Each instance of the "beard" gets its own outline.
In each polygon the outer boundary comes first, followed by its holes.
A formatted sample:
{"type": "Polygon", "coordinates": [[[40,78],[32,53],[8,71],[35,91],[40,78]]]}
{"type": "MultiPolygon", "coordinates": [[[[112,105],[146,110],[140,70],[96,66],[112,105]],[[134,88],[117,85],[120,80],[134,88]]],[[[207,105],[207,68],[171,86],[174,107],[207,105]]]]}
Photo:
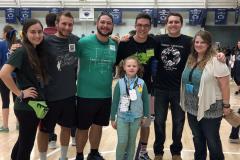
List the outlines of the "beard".
{"type": "Polygon", "coordinates": [[[70,36],[71,33],[67,34],[63,34],[63,32],[59,30],[58,29],[58,34],[63,37],[64,37],[68,38],[66,37],[70,36]]]}
{"type": "Polygon", "coordinates": [[[111,35],[113,31],[113,29],[110,31],[106,33],[103,33],[99,28],[98,26],[97,29],[97,30],[100,35],[103,36],[107,37],[111,35]]]}

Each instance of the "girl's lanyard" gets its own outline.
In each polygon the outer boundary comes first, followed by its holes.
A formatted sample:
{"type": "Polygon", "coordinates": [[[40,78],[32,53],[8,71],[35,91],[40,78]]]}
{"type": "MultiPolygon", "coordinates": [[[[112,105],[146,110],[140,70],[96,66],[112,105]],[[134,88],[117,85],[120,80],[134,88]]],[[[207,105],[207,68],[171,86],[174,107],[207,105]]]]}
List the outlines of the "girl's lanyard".
{"type": "Polygon", "coordinates": [[[138,79],[137,77],[134,83],[132,90],[131,87],[131,83],[128,83],[126,78],[124,78],[124,80],[126,88],[127,95],[130,99],[129,106],[128,107],[130,112],[131,108],[130,105],[131,107],[131,101],[133,101],[137,99],[137,97],[135,87],[136,87],[138,83],[138,79]]]}

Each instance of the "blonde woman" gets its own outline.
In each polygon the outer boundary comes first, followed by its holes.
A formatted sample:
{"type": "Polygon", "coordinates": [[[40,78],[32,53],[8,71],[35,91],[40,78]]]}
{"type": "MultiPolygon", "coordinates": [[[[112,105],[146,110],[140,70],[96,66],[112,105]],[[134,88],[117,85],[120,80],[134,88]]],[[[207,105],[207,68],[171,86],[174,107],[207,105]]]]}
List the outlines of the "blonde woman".
{"type": "Polygon", "coordinates": [[[219,134],[219,130],[223,114],[228,115],[230,112],[230,108],[229,101],[230,97],[229,80],[229,71],[227,65],[218,61],[216,57],[216,52],[212,46],[212,38],[209,32],[205,31],[198,31],[193,40],[193,44],[192,51],[189,57],[185,68],[182,75],[181,105],[183,109],[187,112],[187,116],[189,125],[192,131],[195,150],[194,157],[195,160],[206,160],[207,154],[207,146],[210,154],[210,160],[224,160],[224,154],[223,156],[222,146],[219,134]]]}

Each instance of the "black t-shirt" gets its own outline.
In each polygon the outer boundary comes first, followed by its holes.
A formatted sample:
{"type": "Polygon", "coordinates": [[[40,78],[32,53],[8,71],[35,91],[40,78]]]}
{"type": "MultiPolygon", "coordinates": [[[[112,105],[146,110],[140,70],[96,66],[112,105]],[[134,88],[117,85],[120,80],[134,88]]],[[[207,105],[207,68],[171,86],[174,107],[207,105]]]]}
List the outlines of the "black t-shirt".
{"type": "Polygon", "coordinates": [[[136,55],[135,56],[139,59],[140,63],[144,66],[144,72],[143,79],[145,82],[147,86],[149,93],[151,90],[151,65],[150,67],[151,59],[153,58],[155,50],[156,44],[156,43],[153,37],[149,36],[145,42],[141,43],[136,42],[133,37],[130,37],[129,41],[125,42],[120,42],[118,49],[116,63],[117,64],[122,60],[130,56],[136,55]]]}
{"type": "Polygon", "coordinates": [[[64,39],[65,38],[60,38],[54,35],[52,35],[46,36],[45,41],[47,45],[47,48],[43,48],[48,51],[49,55],[48,69],[49,75],[49,83],[46,87],[46,99],[49,101],[55,101],[65,99],[74,96],[76,93],[76,84],[77,64],[78,60],[76,54],[76,49],[75,45],[79,39],[77,36],[71,34],[68,38],[64,39]]]}
{"type": "Polygon", "coordinates": [[[184,35],[180,35],[179,37],[169,37],[167,33],[164,35],[156,36],[155,38],[157,43],[156,56],[159,62],[158,67],[155,87],[161,90],[172,91],[179,91],[180,89],[181,76],[183,71],[185,67],[185,65],[191,50],[192,40],[192,38],[188,36],[184,35]]]}
{"type": "MultiPolygon", "coordinates": [[[[43,90],[40,85],[36,77],[37,77],[29,62],[26,49],[23,47],[16,49],[15,53],[11,54],[10,58],[8,59],[7,64],[8,64],[15,67],[14,73],[15,71],[16,75],[16,83],[19,89],[22,90],[26,89],[30,87],[34,87],[38,93],[38,97],[35,99],[39,100],[43,100],[44,99],[44,95],[43,90]]],[[[14,107],[15,109],[26,110],[33,110],[27,105],[27,101],[19,102],[18,98],[15,102],[14,107]]]]}

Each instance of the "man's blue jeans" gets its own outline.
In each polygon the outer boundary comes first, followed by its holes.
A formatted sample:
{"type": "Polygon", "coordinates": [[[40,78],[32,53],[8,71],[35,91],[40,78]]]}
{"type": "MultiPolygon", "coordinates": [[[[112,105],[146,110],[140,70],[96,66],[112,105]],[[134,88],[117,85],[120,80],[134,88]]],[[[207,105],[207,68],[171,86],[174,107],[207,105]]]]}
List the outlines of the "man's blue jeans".
{"type": "Polygon", "coordinates": [[[170,147],[171,154],[174,155],[180,155],[181,153],[182,147],[182,143],[181,141],[182,135],[185,119],[185,114],[183,110],[181,109],[180,104],[180,92],[178,91],[164,91],[157,89],[155,91],[155,100],[154,104],[155,108],[155,119],[154,124],[155,134],[154,151],[155,155],[163,155],[164,153],[163,148],[164,150],[164,144],[166,137],[166,133],[165,135],[166,129],[166,122],[168,111],[169,105],[170,103],[170,107],[172,116],[172,138],[173,142],[170,147]]]}
{"type": "Polygon", "coordinates": [[[194,148],[195,146],[194,160],[206,160],[207,154],[207,147],[208,147],[210,155],[210,160],[224,160],[224,157],[219,132],[222,117],[209,119],[205,118],[204,118],[199,121],[197,121],[197,117],[192,115],[188,113],[187,116],[189,125],[192,131],[193,136],[194,148]]]}

